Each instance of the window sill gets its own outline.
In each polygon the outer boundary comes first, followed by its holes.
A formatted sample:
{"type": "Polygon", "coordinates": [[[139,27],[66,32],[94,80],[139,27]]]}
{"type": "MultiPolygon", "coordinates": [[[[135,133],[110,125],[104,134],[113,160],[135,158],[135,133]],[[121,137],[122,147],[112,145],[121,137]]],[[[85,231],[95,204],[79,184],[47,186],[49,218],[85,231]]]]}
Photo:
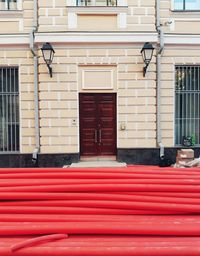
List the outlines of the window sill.
{"type": "Polygon", "coordinates": [[[70,12],[75,13],[93,13],[91,14],[100,13],[121,13],[128,12],[128,6],[89,6],[91,7],[85,6],[67,6],[70,12]]]}
{"type": "Polygon", "coordinates": [[[0,17],[2,18],[6,17],[4,18],[10,18],[23,17],[23,11],[21,10],[0,10],[0,17]]]}
{"type": "Polygon", "coordinates": [[[10,154],[8,155],[13,154],[20,154],[20,151],[0,151],[0,155],[3,155],[10,154]]]}
{"type": "Polygon", "coordinates": [[[187,147],[183,145],[178,145],[180,144],[176,145],[175,143],[174,147],[178,149],[195,149],[200,147],[200,145],[198,144],[195,145],[190,147],[187,147]]]}
{"type": "Polygon", "coordinates": [[[200,13],[200,10],[171,10],[171,12],[176,13],[200,13]]]}
{"type": "Polygon", "coordinates": [[[175,10],[171,10],[172,15],[176,17],[189,17],[193,16],[195,17],[199,17],[200,13],[200,9],[199,11],[186,11],[182,10],[184,11],[175,10]]]}

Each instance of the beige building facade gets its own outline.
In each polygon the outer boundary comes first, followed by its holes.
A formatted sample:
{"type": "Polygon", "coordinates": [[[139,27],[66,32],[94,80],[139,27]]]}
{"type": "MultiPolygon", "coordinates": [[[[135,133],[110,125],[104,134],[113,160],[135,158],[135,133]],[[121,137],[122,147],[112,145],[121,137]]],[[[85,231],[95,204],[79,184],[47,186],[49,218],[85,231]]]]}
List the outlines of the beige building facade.
{"type": "Polygon", "coordinates": [[[95,0],[48,0],[5,0],[0,2],[0,167],[11,166],[62,166],[89,157],[114,157],[118,160],[134,164],[159,164],[160,158],[175,160],[176,150],[181,147],[191,147],[195,149],[195,154],[199,155],[200,134],[200,1],[176,0],[95,0]],[[145,42],[150,42],[154,49],[152,58],[144,76],[143,72],[144,64],[141,52],[145,42]],[[55,51],[51,65],[52,77],[43,57],[41,49],[47,41],[55,51]]]}

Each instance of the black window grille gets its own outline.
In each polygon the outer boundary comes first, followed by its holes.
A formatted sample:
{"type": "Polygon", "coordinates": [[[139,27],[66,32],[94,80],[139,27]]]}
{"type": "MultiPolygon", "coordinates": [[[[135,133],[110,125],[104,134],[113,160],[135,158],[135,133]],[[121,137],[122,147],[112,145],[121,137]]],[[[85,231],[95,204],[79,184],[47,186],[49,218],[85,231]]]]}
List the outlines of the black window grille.
{"type": "Polygon", "coordinates": [[[175,83],[176,81],[175,88],[175,145],[183,145],[187,142],[192,145],[199,146],[200,144],[200,66],[175,66],[175,83]]]}
{"type": "Polygon", "coordinates": [[[12,67],[6,67],[4,68],[0,68],[0,152],[10,152],[19,151],[19,89],[18,72],[18,68],[12,67]]]}
{"type": "Polygon", "coordinates": [[[79,6],[112,6],[110,7],[114,6],[117,6],[117,0],[76,0],[76,5],[79,6]]]}

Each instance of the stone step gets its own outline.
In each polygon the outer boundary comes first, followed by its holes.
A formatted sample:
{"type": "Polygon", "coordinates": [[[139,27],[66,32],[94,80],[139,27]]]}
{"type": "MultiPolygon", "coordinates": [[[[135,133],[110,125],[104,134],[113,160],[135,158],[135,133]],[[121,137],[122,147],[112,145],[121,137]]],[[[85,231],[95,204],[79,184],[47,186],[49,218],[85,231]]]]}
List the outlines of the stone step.
{"type": "Polygon", "coordinates": [[[67,166],[71,168],[92,167],[126,167],[126,163],[114,161],[112,160],[105,161],[107,160],[99,160],[97,161],[81,161],[77,163],[73,163],[69,166],[67,166]]]}

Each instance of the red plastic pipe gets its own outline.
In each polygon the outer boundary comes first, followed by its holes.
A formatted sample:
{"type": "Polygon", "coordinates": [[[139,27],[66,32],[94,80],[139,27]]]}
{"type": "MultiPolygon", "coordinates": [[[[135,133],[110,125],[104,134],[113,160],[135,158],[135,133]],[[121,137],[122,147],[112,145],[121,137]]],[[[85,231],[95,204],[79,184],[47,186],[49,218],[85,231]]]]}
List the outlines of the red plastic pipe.
{"type": "Polygon", "coordinates": [[[134,184],[134,186],[131,184],[125,184],[121,183],[123,184],[95,184],[61,185],[53,185],[29,186],[7,187],[0,187],[0,192],[108,192],[114,192],[112,191],[119,192],[190,192],[194,193],[200,192],[200,186],[196,185],[190,185],[184,186],[185,185],[180,185],[146,184],[134,184]]]}
{"type": "MultiPolygon", "coordinates": [[[[56,244],[70,244],[75,243],[80,244],[85,242],[85,243],[89,242],[94,244],[98,243],[103,242],[106,244],[114,242],[116,243],[121,242],[125,243],[127,242],[134,243],[138,243],[139,247],[141,243],[147,243],[151,244],[155,243],[159,244],[163,243],[169,243],[174,244],[172,243],[180,244],[184,243],[187,244],[191,243],[192,244],[199,244],[200,241],[198,235],[197,237],[181,236],[172,236],[174,237],[168,236],[156,236],[150,235],[146,236],[124,235],[116,235],[118,236],[112,235],[71,235],[66,239],[61,241],[57,241],[51,242],[51,245],[56,244]]],[[[38,236],[32,235],[33,236],[27,235],[25,236],[11,236],[1,237],[1,245],[10,247],[14,244],[30,239],[39,237],[38,236]]],[[[47,246],[41,244],[42,248],[43,247],[47,246]]]]}
{"type": "Polygon", "coordinates": [[[200,185],[200,179],[148,179],[137,179],[131,178],[133,179],[123,179],[123,181],[119,179],[49,179],[39,179],[35,180],[25,179],[19,180],[18,178],[17,180],[13,179],[1,179],[0,182],[0,187],[23,186],[46,185],[59,185],[78,184],[129,184],[163,184],[170,185],[168,184],[179,185],[200,185]]]}
{"type": "Polygon", "coordinates": [[[175,168],[171,167],[165,168],[160,168],[157,166],[132,166],[130,165],[126,167],[100,167],[102,168],[97,167],[93,167],[75,168],[46,168],[0,168],[0,174],[5,173],[34,173],[39,172],[37,173],[42,173],[47,172],[45,173],[56,172],[58,173],[63,172],[67,172],[71,171],[76,172],[128,172],[133,172],[138,173],[136,172],[145,173],[152,173],[165,175],[166,174],[173,174],[177,173],[184,174],[200,173],[200,169],[199,167],[187,168],[175,168]]]}
{"type": "MultiPolygon", "coordinates": [[[[200,199],[200,193],[184,192],[153,192],[147,191],[149,192],[142,191],[144,192],[134,192],[130,193],[132,192],[125,193],[127,192],[123,193],[124,194],[135,195],[139,195],[156,196],[167,197],[171,197],[180,198],[178,197],[185,198],[195,198],[200,199]]],[[[122,192],[119,193],[122,194],[122,192]]],[[[114,193],[113,191],[112,193],[114,193]]]]}
{"type": "MultiPolygon", "coordinates": [[[[176,246],[189,246],[198,247],[200,246],[200,242],[198,241],[180,241],[168,242],[164,241],[163,243],[157,241],[153,242],[145,241],[118,241],[116,246],[116,241],[105,241],[105,239],[101,241],[97,241],[93,242],[93,246],[91,241],[70,241],[69,238],[67,242],[67,239],[62,239],[62,236],[61,238],[62,240],[48,242],[48,241],[41,242],[41,243],[37,245],[36,242],[32,246],[36,245],[40,247],[52,247],[52,249],[59,247],[88,247],[92,246],[99,247],[108,247],[106,248],[118,246],[119,247],[149,247],[147,246],[154,247],[160,247],[164,245],[165,247],[176,246]]],[[[16,243],[16,247],[17,245],[20,250],[24,247],[19,248],[20,244],[22,246],[30,240],[26,240],[28,241],[20,242],[16,243]]],[[[5,248],[8,244],[4,243],[5,248]]],[[[32,240],[38,239],[36,238],[31,239],[32,240]]],[[[28,248],[28,243],[27,246],[28,248]]]]}
{"type": "Polygon", "coordinates": [[[51,235],[47,235],[40,237],[38,237],[26,240],[22,242],[20,242],[11,246],[11,251],[14,252],[23,248],[26,247],[34,246],[42,243],[45,243],[53,241],[63,239],[65,239],[69,236],[66,234],[55,234],[51,235]]]}
{"type": "Polygon", "coordinates": [[[149,221],[157,223],[157,222],[161,222],[165,223],[170,222],[178,222],[176,221],[182,222],[193,223],[200,222],[200,215],[171,215],[167,216],[165,215],[161,216],[157,215],[147,215],[149,216],[141,215],[108,215],[104,214],[104,215],[97,214],[93,215],[89,214],[51,214],[47,215],[43,214],[0,214],[0,222],[55,222],[69,222],[73,221],[80,222],[88,221],[95,222],[104,220],[106,222],[139,222],[149,222],[149,221]]]}
{"type": "Polygon", "coordinates": [[[24,206],[32,206],[55,207],[84,207],[85,209],[89,208],[108,209],[119,209],[128,210],[161,211],[168,211],[181,212],[196,213],[200,213],[200,205],[188,204],[165,203],[157,202],[147,202],[136,201],[138,202],[125,201],[91,200],[66,200],[68,201],[62,200],[51,200],[47,201],[33,201],[11,202],[2,202],[0,203],[0,207],[13,206],[19,207],[24,206]]]}
{"type": "Polygon", "coordinates": [[[197,176],[197,174],[193,175],[189,174],[181,174],[183,175],[178,174],[174,174],[174,175],[170,174],[160,175],[156,174],[140,173],[139,172],[135,174],[136,173],[110,173],[92,172],[75,172],[69,171],[71,172],[66,172],[58,173],[54,172],[50,173],[28,173],[0,174],[1,179],[32,179],[36,178],[41,179],[55,179],[59,177],[60,179],[64,178],[68,178],[75,179],[73,178],[84,179],[109,179],[107,178],[114,179],[127,179],[131,178],[138,179],[136,178],[149,179],[176,179],[192,179],[190,178],[200,179],[200,172],[197,176]]]}
{"type": "Polygon", "coordinates": [[[179,236],[200,236],[200,223],[176,223],[172,222],[172,223],[167,222],[167,226],[163,223],[147,222],[143,223],[143,222],[132,223],[122,222],[110,222],[108,226],[108,222],[78,222],[62,223],[58,222],[48,223],[36,223],[38,222],[30,223],[31,222],[21,224],[21,222],[17,223],[4,223],[6,222],[0,224],[0,236],[13,235],[33,235],[54,234],[58,233],[77,234],[96,234],[103,235],[107,234],[112,235],[146,235],[179,236]]]}
{"type": "MultiPolygon", "coordinates": [[[[145,256],[149,255],[158,256],[199,256],[199,247],[187,246],[173,246],[169,247],[157,246],[155,249],[155,246],[151,247],[150,246],[146,247],[119,247],[115,246],[113,247],[109,247],[109,251],[106,246],[104,247],[99,247],[92,246],[88,247],[59,247],[55,248],[49,247],[35,247],[23,249],[17,256],[42,256],[46,255],[57,256],[67,256],[65,255],[75,256],[125,256],[123,255],[130,256],[136,255],[139,256],[145,256]]],[[[5,256],[13,256],[13,254],[9,248],[0,248],[0,255],[5,256]]]]}
{"type": "MultiPolygon", "coordinates": [[[[0,200],[2,200],[2,202],[7,201],[12,201],[14,200],[16,204],[21,200],[30,200],[34,201],[43,200],[78,200],[104,200],[111,201],[109,200],[120,201],[129,201],[138,202],[136,201],[143,202],[159,202],[165,203],[188,204],[200,204],[200,198],[185,198],[180,197],[181,195],[179,194],[179,197],[173,197],[151,196],[147,194],[143,195],[137,194],[130,195],[122,194],[118,194],[90,193],[38,193],[34,193],[16,192],[10,193],[12,192],[2,192],[4,193],[0,193],[0,200]]],[[[198,194],[199,196],[200,197],[200,194],[198,194]]]]}
{"type": "MultiPolygon", "coordinates": [[[[176,246],[191,246],[198,247],[200,246],[200,242],[198,241],[190,242],[192,241],[182,241],[176,242],[178,241],[170,242],[159,242],[131,241],[118,241],[116,246],[116,242],[114,241],[107,241],[103,240],[105,241],[95,241],[95,243],[93,243],[93,247],[95,244],[95,247],[116,247],[114,246],[121,247],[141,247],[139,246],[147,247],[149,246],[156,247],[165,245],[165,247],[176,246]]],[[[43,247],[47,247],[51,246],[52,248],[59,247],[84,247],[88,247],[92,246],[92,243],[89,241],[66,241],[66,238],[65,240],[59,241],[54,241],[50,242],[42,243],[38,246],[43,247]]]]}
{"type": "Polygon", "coordinates": [[[170,211],[171,210],[165,211],[159,211],[147,210],[149,211],[141,210],[133,210],[113,209],[92,208],[71,207],[51,207],[31,206],[2,206],[1,209],[1,213],[8,214],[19,214],[23,213],[32,214],[80,214],[101,214],[116,215],[120,214],[122,215],[126,215],[137,214],[135,215],[142,214],[151,214],[155,215],[170,214],[188,214],[188,212],[184,212],[170,211]]]}

